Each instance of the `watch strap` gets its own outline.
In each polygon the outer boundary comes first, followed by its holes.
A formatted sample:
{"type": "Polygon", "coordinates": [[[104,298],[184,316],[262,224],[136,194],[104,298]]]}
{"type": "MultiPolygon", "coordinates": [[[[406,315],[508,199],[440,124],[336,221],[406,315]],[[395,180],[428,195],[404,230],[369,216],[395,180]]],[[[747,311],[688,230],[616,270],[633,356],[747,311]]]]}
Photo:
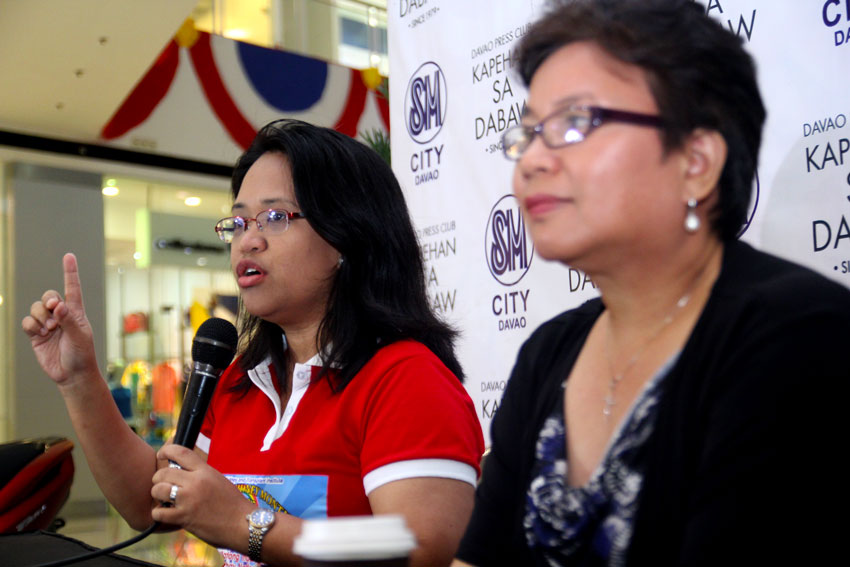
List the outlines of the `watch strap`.
{"type": "Polygon", "coordinates": [[[261,528],[257,527],[252,524],[249,524],[248,556],[252,561],[260,563],[261,559],[261,552],[263,539],[269,528],[261,528]]]}

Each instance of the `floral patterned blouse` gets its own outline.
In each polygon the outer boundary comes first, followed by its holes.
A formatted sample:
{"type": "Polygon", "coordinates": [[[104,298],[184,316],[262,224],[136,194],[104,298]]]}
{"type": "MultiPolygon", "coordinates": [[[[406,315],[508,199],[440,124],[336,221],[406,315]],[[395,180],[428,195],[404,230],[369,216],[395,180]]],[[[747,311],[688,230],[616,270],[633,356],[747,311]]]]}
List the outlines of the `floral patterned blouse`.
{"type": "Polygon", "coordinates": [[[678,356],[673,356],[647,383],[613,436],[604,456],[586,484],[578,487],[566,486],[568,468],[563,413],[563,394],[552,415],[543,424],[536,446],[536,460],[532,473],[532,480],[527,494],[524,526],[529,546],[540,550],[550,566],[575,565],[624,565],[637,509],[644,468],[643,449],[654,428],[657,407],[664,379],[678,356]]]}

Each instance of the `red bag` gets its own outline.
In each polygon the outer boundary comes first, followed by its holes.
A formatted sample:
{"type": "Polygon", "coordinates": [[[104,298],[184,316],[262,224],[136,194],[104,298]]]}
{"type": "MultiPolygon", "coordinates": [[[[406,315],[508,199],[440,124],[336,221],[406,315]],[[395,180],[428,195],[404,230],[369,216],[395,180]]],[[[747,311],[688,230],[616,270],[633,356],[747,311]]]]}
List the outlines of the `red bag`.
{"type": "Polygon", "coordinates": [[[125,335],[148,330],[148,316],[143,312],[134,312],[128,314],[123,317],[123,332],[125,335]]]}
{"type": "Polygon", "coordinates": [[[74,474],[74,465],[72,455],[73,443],[66,438],[52,437],[0,444],[0,533],[11,533],[44,530],[50,526],[59,510],[67,501],[74,474]]]}

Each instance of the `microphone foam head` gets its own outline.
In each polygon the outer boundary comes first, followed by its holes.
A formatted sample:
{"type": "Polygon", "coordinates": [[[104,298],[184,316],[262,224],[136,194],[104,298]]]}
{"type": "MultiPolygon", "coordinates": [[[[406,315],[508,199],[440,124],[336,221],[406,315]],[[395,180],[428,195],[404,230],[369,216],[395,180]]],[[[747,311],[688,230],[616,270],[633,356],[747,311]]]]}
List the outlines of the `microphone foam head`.
{"type": "Polygon", "coordinates": [[[231,362],[235,354],[238,341],[238,334],[235,327],[227,320],[219,318],[209,318],[201,324],[194,338],[192,346],[192,359],[196,362],[206,363],[217,369],[225,369],[231,362]]]}

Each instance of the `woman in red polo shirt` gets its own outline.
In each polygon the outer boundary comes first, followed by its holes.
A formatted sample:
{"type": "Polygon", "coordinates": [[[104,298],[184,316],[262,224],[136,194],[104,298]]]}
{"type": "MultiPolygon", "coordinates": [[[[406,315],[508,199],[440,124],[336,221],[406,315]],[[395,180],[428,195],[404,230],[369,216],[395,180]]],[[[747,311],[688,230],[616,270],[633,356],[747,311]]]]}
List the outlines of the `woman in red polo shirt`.
{"type": "Polygon", "coordinates": [[[115,407],[95,360],[92,333],[84,312],[76,261],[71,254],[64,257],[65,293],[46,291],[22,323],[41,365],[59,387],[92,470],[104,494],[131,525],[141,530],[155,521],[185,529],[221,549],[227,565],[245,564],[247,559],[277,565],[295,564],[291,546],[304,517],[401,513],[419,542],[412,556],[412,565],[449,564],[471,512],[483,439],[472,403],[461,383],[462,372],[453,350],[454,332],[433,314],[426,297],[423,265],[402,192],[388,165],[365,145],[334,131],[291,120],[281,120],[265,126],[234,168],[232,216],[219,221],[215,230],[230,247],[232,268],[240,288],[242,305],[240,354],[220,380],[194,451],[168,444],[157,454],[128,428],[115,407]],[[167,467],[169,460],[182,468],[167,467]]]}

